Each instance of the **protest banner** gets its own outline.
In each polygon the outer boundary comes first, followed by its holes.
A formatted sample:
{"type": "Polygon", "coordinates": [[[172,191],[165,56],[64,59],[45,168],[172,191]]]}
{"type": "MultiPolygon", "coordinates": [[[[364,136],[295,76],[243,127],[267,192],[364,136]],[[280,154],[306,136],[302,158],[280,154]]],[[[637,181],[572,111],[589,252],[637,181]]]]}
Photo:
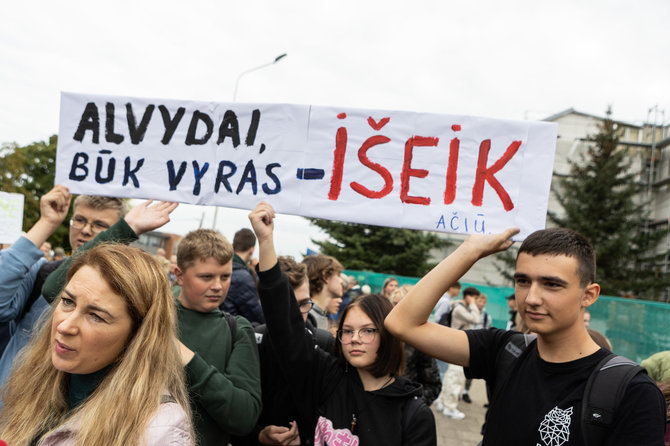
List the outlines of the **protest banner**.
{"type": "Polygon", "coordinates": [[[22,232],[22,228],[24,201],[23,194],[0,192],[0,244],[12,244],[19,238],[22,232]]]}
{"type": "Polygon", "coordinates": [[[376,225],[457,233],[492,233],[514,225],[521,228],[519,239],[544,226],[558,127],[552,123],[503,120],[457,115],[280,104],[219,103],[62,93],[55,182],[68,186],[71,192],[133,198],[149,198],[195,204],[252,209],[261,199],[269,202],[281,213],[376,225]]]}

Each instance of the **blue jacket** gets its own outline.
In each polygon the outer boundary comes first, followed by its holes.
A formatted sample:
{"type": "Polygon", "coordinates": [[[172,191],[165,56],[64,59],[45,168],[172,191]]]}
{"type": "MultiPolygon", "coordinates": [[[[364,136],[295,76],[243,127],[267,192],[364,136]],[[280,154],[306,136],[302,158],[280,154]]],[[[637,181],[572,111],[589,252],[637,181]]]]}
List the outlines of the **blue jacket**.
{"type": "Polygon", "coordinates": [[[233,315],[237,315],[242,316],[252,323],[257,325],[265,323],[260,302],[257,291],[256,282],[250,269],[246,266],[241,258],[235,254],[233,261],[233,270],[229,290],[225,299],[220,306],[220,309],[233,315]]]}

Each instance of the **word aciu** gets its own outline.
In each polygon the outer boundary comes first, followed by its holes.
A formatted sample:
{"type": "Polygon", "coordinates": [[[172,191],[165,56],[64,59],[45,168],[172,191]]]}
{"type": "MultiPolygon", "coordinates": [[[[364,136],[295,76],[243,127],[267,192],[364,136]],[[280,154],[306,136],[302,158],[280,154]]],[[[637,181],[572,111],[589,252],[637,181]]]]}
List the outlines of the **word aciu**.
{"type": "MultiPolygon", "coordinates": [[[[209,115],[198,110],[194,110],[191,114],[191,118],[185,138],[184,144],[188,146],[195,145],[206,145],[214,134],[214,121],[209,115]],[[198,129],[204,125],[205,133],[198,137],[198,129]]],[[[127,128],[131,144],[138,145],[143,141],[154,112],[157,107],[153,104],[146,105],[142,118],[138,122],[131,103],[125,103],[127,128]]],[[[75,141],[82,142],[87,131],[91,133],[91,139],[94,144],[100,144],[100,115],[97,105],[93,102],[89,102],[85,107],[73,137],[75,141]]],[[[227,109],[218,128],[216,144],[220,146],[228,137],[236,149],[240,144],[240,130],[237,116],[234,111],[227,109]]],[[[179,124],[185,115],[185,107],[179,107],[172,117],[166,105],[159,105],[158,109],[162,118],[163,134],[160,143],[167,146],[171,141],[179,124]]],[[[105,142],[113,144],[121,144],[125,139],[124,134],[116,133],[115,124],[115,105],[108,101],[105,106],[105,142]]],[[[251,115],[251,121],[247,130],[245,141],[246,146],[254,145],[261,117],[261,111],[255,108],[251,115]]],[[[265,145],[261,144],[260,153],[264,153],[265,145]]]]}
{"type": "MultiPolygon", "coordinates": [[[[495,190],[506,211],[512,210],[514,205],[508,193],[495,176],[512,158],[519,151],[522,141],[513,141],[500,158],[488,166],[488,157],[491,147],[491,139],[485,139],[480,144],[474,184],[472,190],[471,204],[475,206],[482,206],[484,187],[486,182],[495,190]]],[[[436,147],[439,141],[437,137],[412,136],[405,142],[403,166],[400,179],[401,183],[400,198],[402,202],[421,205],[430,205],[431,197],[409,196],[411,177],[424,178],[428,176],[429,170],[412,168],[413,150],[417,147],[436,147]]],[[[352,190],[367,198],[378,199],[387,196],[393,189],[393,177],[386,167],[369,159],[367,152],[373,147],[390,142],[389,138],[383,135],[374,135],[363,142],[357,153],[359,162],[382,177],[384,184],[379,190],[372,190],[353,180],[349,185],[352,190]]],[[[331,180],[328,199],[337,200],[341,192],[345,157],[347,150],[347,127],[340,127],[337,131],[331,180]]],[[[448,163],[446,173],[443,203],[449,205],[455,201],[460,141],[456,136],[450,141],[448,163]]],[[[377,122],[370,116],[367,123],[378,132],[391,120],[388,116],[377,122]]],[[[451,129],[455,132],[461,131],[461,125],[452,125],[451,129]]],[[[340,113],[337,119],[346,119],[346,113],[340,113]]]]}

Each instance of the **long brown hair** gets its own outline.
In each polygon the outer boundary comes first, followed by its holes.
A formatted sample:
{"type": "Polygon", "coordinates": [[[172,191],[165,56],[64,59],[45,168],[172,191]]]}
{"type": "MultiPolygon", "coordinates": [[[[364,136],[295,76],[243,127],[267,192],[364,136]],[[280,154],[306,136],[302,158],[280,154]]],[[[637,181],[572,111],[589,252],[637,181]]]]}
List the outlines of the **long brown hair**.
{"type": "Polygon", "coordinates": [[[135,323],[126,347],[95,391],[74,411],[70,413],[66,400],[68,382],[67,373],[57,370],[51,363],[51,322],[55,308],[61,299],[56,299],[46,321],[24,354],[19,358],[3,392],[4,409],[0,414],[0,438],[13,445],[27,445],[65,423],[76,419],[76,445],[104,446],[138,444],[144,435],[150,418],[157,410],[166,391],[190,414],[188,398],[184,383],[184,370],[181,364],[176,342],[176,314],[174,301],[166,276],[154,258],[138,249],[116,244],[101,245],[83,253],[75,259],[67,275],[68,283],[80,268],[86,265],[98,271],[113,291],[125,300],[128,311],[135,323]]]}

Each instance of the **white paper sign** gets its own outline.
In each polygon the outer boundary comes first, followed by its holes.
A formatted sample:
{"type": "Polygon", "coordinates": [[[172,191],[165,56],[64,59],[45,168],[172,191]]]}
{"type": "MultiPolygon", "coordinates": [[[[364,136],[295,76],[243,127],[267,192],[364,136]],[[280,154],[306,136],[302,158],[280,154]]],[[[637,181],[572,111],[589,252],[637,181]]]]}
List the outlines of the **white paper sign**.
{"type": "Polygon", "coordinates": [[[0,243],[5,244],[12,244],[19,238],[22,232],[22,228],[24,201],[23,194],[0,192],[0,243]]]}
{"type": "Polygon", "coordinates": [[[135,198],[144,198],[251,209],[261,200],[269,201],[279,213],[394,227],[460,233],[491,233],[516,225],[522,229],[519,239],[538,229],[544,228],[558,127],[553,123],[500,120],[470,116],[277,104],[221,103],[72,94],[62,93],[56,179],[75,193],[135,198]]]}

